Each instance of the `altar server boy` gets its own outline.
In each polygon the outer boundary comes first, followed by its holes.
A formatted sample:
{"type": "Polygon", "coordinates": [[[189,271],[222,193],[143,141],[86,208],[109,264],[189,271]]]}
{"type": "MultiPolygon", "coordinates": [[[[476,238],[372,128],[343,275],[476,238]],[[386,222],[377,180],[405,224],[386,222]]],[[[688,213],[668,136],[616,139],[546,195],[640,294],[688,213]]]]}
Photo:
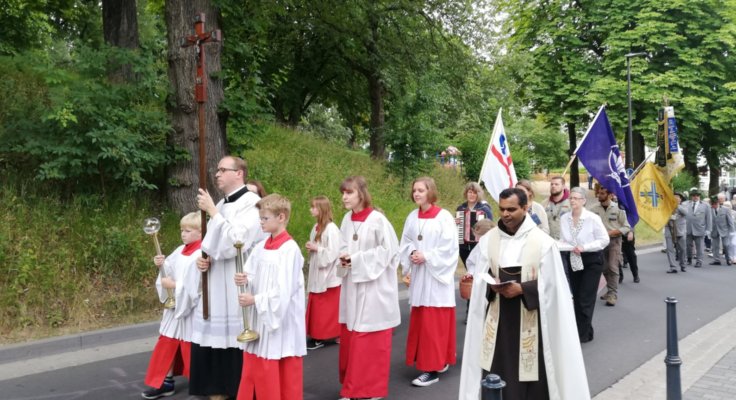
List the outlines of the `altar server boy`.
{"type": "Polygon", "coordinates": [[[196,288],[189,290],[183,282],[190,282],[189,275],[194,274],[197,279],[199,274],[196,267],[196,259],[200,256],[201,234],[201,218],[199,212],[192,212],[183,217],[180,222],[182,245],[167,257],[160,255],[154,256],[154,264],[165,271],[165,278],[159,274],[156,285],[160,300],[163,304],[168,298],[168,289],[172,289],[175,296],[176,306],[172,309],[164,309],[159,331],[160,335],[153,352],[145,378],[144,383],[152,388],[143,392],[141,396],[145,399],[155,399],[165,396],[172,396],[175,392],[173,374],[180,374],[189,377],[191,337],[192,331],[192,310],[197,304],[199,298],[196,288]]]}
{"type": "Polygon", "coordinates": [[[303,357],[306,353],[304,279],[302,272],[304,260],[299,247],[286,230],[290,214],[291,206],[287,199],[277,194],[271,194],[260,200],[256,205],[259,210],[261,229],[270,236],[256,245],[245,264],[243,274],[236,274],[235,280],[237,285],[248,284],[248,290],[239,296],[239,304],[244,307],[250,307],[249,320],[250,329],[254,330],[260,335],[259,339],[244,344],[243,367],[237,400],[299,400],[303,398],[303,357]]]}

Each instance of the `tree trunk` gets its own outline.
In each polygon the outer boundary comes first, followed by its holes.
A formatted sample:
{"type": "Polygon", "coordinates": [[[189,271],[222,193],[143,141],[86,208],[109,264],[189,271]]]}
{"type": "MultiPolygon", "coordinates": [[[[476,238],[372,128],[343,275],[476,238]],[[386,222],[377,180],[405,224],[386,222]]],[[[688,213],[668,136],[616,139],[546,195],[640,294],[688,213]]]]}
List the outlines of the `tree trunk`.
{"type": "Polygon", "coordinates": [[[368,82],[371,107],[370,126],[370,149],[372,158],[378,160],[383,160],[385,157],[385,151],[384,128],[385,118],[383,98],[383,86],[377,73],[372,73],[367,76],[368,82]]]}
{"type": "MultiPolygon", "coordinates": [[[[104,41],[109,45],[126,49],[139,49],[139,43],[136,0],[102,0],[102,16],[104,41]]],[[[119,82],[131,82],[136,78],[131,64],[123,64],[122,65],[113,67],[109,72],[110,79],[119,82]]]]}
{"type": "MultiPolygon", "coordinates": [[[[168,57],[168,73],[172,88],[172,101],[167,102],[173,129],[168,141],[175,148],[188,154],[188,160],[177,160],[167,171],[167,196],[171,207],[180,213],[190,212],[196,209],[196,196],[199,185],[199,146],[198,103],[195,98],[195,83],[198,58],[196,45],[184,48],[180,46],[181,39],[194,34],[194,17],[202,11],[205,15],[204,31],[209,32],[219,27],[219,12],[209,0],[165,0],[165,16],[167,27],[168,57]]],[[[222,81],[212,76],[221,72],[220,62],[222,43],[218,42],[204,43],[206,61],[206,69],[205,76],[208,77],[205,107],[205,119],[207,188],[215,200],[220,197],[214,179],[217,164],[221,158],[227,154],[226,129],[227,115],[216,112],[224,97],[222,81]]]]}
{"type": "MultiPolygon", "coordinates": [[[[640,165],[643,162],[646,155],[645,152],[645,141],[643,136],[639,133],[634,132],[633,135],[633,155],[632,153],[633,159],[634,169],[640,165]]],[[[650,161],[654,161],[653,157],[650,161]]]]}
{"type": "Polygon", "coordinates": [[[720,161],[717,155],[707,152],[705,154],[709,172],[709,180],[708,195],[716,195],[720,190],[720,184],[721,168],[720,161]]]}
{"type": "MultiPolygon", "coordinates": [[[[567,124],[569,144],[569,149],[568,153],[571,158],[573,153],[577,147],[576,135],[575,124],[574,122],[568,122],[567,124]]],[[[575,187],[580,185],[579,173],[578,166],[578,161],[577,156],[572,163],[570,169],[570,178],[569,180],[570,188],[575,187]]]]}
{"type": "Polygon", "coordinates": [[[380,43],[378,17],[375,11],[369,13],[370,38],[366,40],[365,45],[368,58],[368,64],[363,70],[363,75],[367,78],[370,102],[371,106],[370,127],[370,146],[371,158],[377,160],[381,160],[385,159],[385,146],[384,133],[385,117],[383,96],[384,92],[383,82],[381,78],[380,69],[378,62],[381,58],[378,46],[379,41],[380,43]]]}

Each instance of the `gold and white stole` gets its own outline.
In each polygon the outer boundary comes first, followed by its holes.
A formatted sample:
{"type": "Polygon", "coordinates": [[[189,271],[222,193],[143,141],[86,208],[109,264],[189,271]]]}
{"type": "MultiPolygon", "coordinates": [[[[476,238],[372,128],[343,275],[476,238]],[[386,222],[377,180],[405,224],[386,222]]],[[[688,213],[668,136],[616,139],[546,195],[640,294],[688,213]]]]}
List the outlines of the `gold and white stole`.
{"type": "MultiPolygon", "coordinates": [[[[527,310],[523,303],[519,306],[521,315],[520,322],[519,373],[520,382],[538,381],[539,330],[538,325],[538,310],[527,310]]],[[[480,364],[481,368],[490,371],[495,351],[498,325],[500,314],[500,294],[497,294],[489,306],[484,325],[483,340],[481,351],[480,364]]],[[[525,240],[524,249],[521,259],[521,281],[524,282],[537,279],[541,253],[541,246],[543,242],[543,233],[540,229],[536,228],[530,231],[525,240]]],[[[488,246],[489,261],[491,274],[495,277],[499,277],[499,261],[501,239],[498,227],[488,232],[489,237],[488,246]]]]}

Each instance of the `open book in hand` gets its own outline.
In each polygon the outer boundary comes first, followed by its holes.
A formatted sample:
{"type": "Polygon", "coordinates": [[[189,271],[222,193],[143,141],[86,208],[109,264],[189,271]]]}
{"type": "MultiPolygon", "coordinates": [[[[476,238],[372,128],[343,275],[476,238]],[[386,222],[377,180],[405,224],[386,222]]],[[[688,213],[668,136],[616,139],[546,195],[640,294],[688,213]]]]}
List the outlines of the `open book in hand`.
{"type": "Polygon", "coordinates": [[[494,287],[500,287],[511,284],[516,282],[516,280],[512,280],[501,282],[500,282],[495,278],[486,272],[484,272],[484,273],[480,275],[481,279],[487,283],[488,284],[494,287]]]}

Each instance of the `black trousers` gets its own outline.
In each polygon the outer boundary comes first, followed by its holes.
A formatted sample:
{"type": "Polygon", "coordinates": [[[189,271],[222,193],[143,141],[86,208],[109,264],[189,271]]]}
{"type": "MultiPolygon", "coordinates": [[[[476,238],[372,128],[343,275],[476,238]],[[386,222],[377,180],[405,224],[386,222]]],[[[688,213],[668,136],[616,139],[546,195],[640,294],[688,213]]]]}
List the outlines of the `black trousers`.
{"type": "Polygon", "coordinates": [[[477,244],[478,243],[462,243],[464,244],[459,244],[459,255],[467,271],[467,267],[465,264],[468,257],[471,252],[477,244]]]}
{"type": "Polygon", "coordinates": [[[191,358],[189,386],[189,394],[198,396],[223,395],[233,398],[237,396],[242,369],[243,351],[238,348],[219,349],[200,346],[196,343],[191,343],[191,358]]]}
{"type": "MultiPolygon", "coordinates": [[[[622,246],[623,262],[628,264],[631,270],[633,277],[638,277],[638,270],[637,257],[635,251],[635,238],[629,242],[626,238],[626,235],[623,235],[622,246]]],[[[623,272],[621,267],[619,267],[619,272],[621,277],[623,277],[623,272]]]]}
{"type": "MultiPolygon", "coordinates": [[[[570,284],[573,297],[573,301],[577,327],[580,340],[586,342],[593,339],[594,331],[592,324],[592,320],[597,299],[598,286],[604,267],[604,260],[602,251],[581,253],[584,269],[577,271],[570,271],[570,284]]],[[[565,265],[566,269],[570,269],[570,252],[561,252],[562,258],[565,265]]]]}

